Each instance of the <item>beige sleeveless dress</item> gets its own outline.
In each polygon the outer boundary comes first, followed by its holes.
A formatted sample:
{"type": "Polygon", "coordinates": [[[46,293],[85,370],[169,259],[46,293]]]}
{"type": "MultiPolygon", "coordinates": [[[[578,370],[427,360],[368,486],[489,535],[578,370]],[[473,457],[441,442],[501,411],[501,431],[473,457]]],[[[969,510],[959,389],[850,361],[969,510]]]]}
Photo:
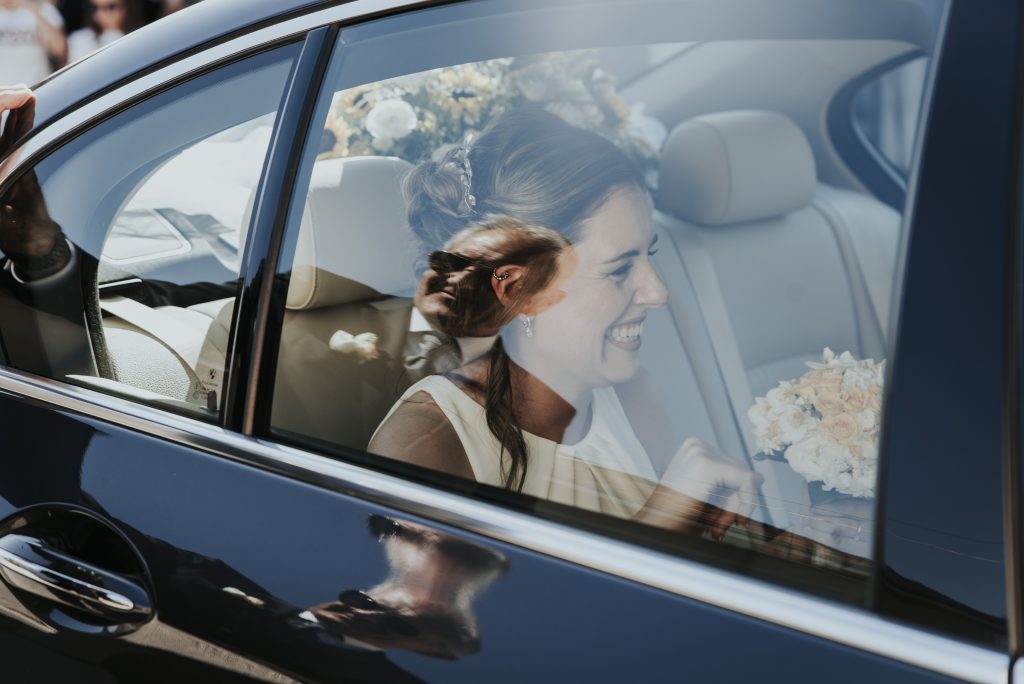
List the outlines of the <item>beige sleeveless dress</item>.
{"type": "MultiPolygon", "coordinates": [[[[624,518],[630,518],[642,508],[656,485],[657,477],[649,457],[633,430],[612,387],[594,389],[591,426],[584,438],[574,445],[561,444],[523,431],[528,451],[528,468],[522,492],[528,495],[624,518]]],[[[488,428],[484,408],[445,377],[433,374],[412,385],[389,412],[384,421],[405,401],[420,391],[428,393],[453,426],[465,449],[476,481],[501,487],[500,444],[488,428]]]]}

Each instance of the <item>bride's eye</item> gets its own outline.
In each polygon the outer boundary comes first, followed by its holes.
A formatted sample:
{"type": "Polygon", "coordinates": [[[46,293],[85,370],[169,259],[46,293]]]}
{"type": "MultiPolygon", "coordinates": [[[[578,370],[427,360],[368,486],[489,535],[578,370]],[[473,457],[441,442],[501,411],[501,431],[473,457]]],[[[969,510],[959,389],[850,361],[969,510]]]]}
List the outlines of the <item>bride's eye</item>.
{"type": "Polygon", "coordinates": [[[632,261],[628,261],[608,274],[613,280],[620,281],[626,278],[632,269],[633,265],[632,261]]]}
{"type": "Polygon", "coordinates": [[[647,252],[649,256],[653,256],[658,253],[660,248],[657,246],[652,246],[647,252]]]}

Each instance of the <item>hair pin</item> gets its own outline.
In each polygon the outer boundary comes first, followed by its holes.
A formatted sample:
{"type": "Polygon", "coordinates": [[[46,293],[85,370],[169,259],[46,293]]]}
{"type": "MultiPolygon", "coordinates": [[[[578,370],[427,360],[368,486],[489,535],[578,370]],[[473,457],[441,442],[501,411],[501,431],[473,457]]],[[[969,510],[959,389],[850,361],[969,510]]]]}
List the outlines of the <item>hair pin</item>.
{"type": "Polygon", "coordinates": [[[462,142],[450,151],[450,159],[445,165],[459,172],[460,181],[463,187],[463,197],[460,203],[460,209],[466,216],[476,214],[476,198],[472,191],[473,172],[469,157],[470,146],[472,139],[471,133],[467,133],[464,137],[462,142]]]}

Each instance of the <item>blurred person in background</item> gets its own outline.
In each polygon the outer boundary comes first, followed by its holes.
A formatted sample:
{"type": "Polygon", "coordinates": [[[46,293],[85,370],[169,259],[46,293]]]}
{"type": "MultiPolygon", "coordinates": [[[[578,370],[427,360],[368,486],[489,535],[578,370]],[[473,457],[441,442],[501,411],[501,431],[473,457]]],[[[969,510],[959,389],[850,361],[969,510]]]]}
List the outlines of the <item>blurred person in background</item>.
{"type": "MultiPolygon", "coordinates": [[[[66,34],[70,35],[77,30],[88,26],[87,20],[90,15],[91,3],[87,0],[50,0],[59,10],[64,20],[66,34]]],[[[148,24],[165,15],[164,0],[137,0],[140,10],[140,25],[148,24]]]]}
{"type": "Polygon", "coordinates": [[[0,83],[22,83],[35,84],[66,63],[67,49],[61,14],[51,3],[38,0],[0,0],[0,83]]]}
{"type": "Polygon", "coordinates": [[[144,22],[141,0],[88,0],[88,15],[86,19],[86,26],[71,33],[68,38],[68,58],[70,62],[76,61],[132,31],[142,26],[144,22]]]}
{"type": "Polygon", "coordinates": [[[196,4],[201,0],[164,0],[163,5],[163,14],[167,15],[192,5],[196,4]]]}

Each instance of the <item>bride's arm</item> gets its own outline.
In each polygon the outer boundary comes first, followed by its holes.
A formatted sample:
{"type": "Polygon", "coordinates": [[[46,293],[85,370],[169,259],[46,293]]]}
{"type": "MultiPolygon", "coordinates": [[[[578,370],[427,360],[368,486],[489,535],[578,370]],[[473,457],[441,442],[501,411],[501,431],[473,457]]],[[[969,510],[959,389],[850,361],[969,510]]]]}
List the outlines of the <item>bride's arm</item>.
{"type": "Polygon", "coordinates": [[[696,438],[688,438],[681,446],[645,505],[634,517],[636,521],[686,533],[701,534],[706,528],[715,539],[721,539],[730,525],[746,523],[758,499],[758,489],[763,481],[762,475],[737,464],[713,447],[696,438]]]}
{"type": "Polygon", "coordinates": [[[368,450],[372,453],[468,479],[475,479],[468,457],[457,433],[443,412],[426,392],[418,392],[406,400],[380,427],[368,446],[368,450]]]}

